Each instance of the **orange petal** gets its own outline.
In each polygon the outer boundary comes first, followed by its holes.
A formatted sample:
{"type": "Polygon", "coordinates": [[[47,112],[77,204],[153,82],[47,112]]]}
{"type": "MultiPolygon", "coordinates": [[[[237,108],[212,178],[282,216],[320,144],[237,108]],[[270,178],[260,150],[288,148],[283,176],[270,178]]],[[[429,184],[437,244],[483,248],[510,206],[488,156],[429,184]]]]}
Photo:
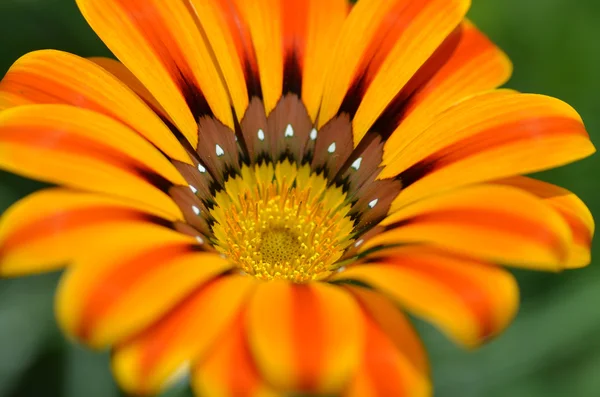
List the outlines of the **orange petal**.
{"type": "Polygon", "coordinates": [[[162,212],[153,207],[139,203],[103,196],[97,194],[54,188],[36,192],[16,203],[5,212],[0,220],[0,276],[16,276],[54,270],[98,247],[102,247],[105,235],[111,234],[113,230],[130,224],[141,223],[153,223],[160,224],[177,220],[167,213],[162,212]]]}
{"type": "Polygon", "coordinates": [[[284,58],[283,51],[283,37],[282,2],[278,0],[256,0],[251,2],[246,0],[233,0],[241,19],[247,28],[249,32],[257,62],[264,105],[267,115],[273,110],[281,96],[283,87],[284,58]]]}
{"type": "MultiPolygon", "coordinates": [[[[305,10],[303,15],[306,17],[305,26],[292,30],[291,34],[286,35],[286,44],[295,43],[297,56],[301,59],[302,77],[301,97],[312,120],[316,121],[326,80],[326,75],[323,69],[330,61],[333,55],[332,49],[337,42],[349,9],[347,0],[331,0],[327,1],[315,0],[296,0],[292,2],[284,2],[284,4],[293,3],[295,7],[303,7],[305,10]]],[[[289,7],[285,16],[285,26],[293,26],[298,24],[298,14],[293,7],[289,7]]]]}
{"type": "Polygon", "coordinates": [[[65,105],[29,105],[9,109],[0,113],[0,168],[35,179],[90,191],[107,193],[152,205],[174,216],[181,217],[180,210],[165,192],[172,184],[188,185],[183,178],[169,161],[147,141],[129,128],[111,118],[89,110],[65,105]]]}
{"type": "Polygon", "coordinates": [[[91,57],[87,59],[93,62],[104,69],[125,84],[136,94],[156,113],[164,120],[168,120],[172,125],[172,121],[167,113],[148,90],[131,71],[118,61],[110,58],[100,57],[91,57]]]}
{"type": "MultiPolygon", "coordinates": [[[[369,320],[379,331],[384,333],[389,340],[394,346],[406,359],[415,370],[427,376],[429,372],[429,366],[426,352],[420,339],[409,320],[393,302],[383,295],[375,291],[360,287],[349,285],[344,286],[359,303],[365,315],[369,320]]],[[[365,350],[369,350],[367,346],[365,350]]]]}
{"type": "Polygon", "coordinates": [[[472,97],[452,107],[435,118],[427,129],[415,135],[414,139],[399,153],[395,161],[383,170],[379,178],[398,177],[403,183],[404,189],[392,205],[392,211],[427,195],[469,184],[557,167],[590,155],[595,151],[579,115],[567,104],[556,99],[539,95],[514,93],[509,91],[494,91],[472,97]]]}
{"type": "MultiPolygon", "coordinates": [[[[403,104],[403,110],[393,117],[399,118],[390,127],[397,126],[386,143],[384,149],[383,164],[393,163],[396,153],[400,152],[404,146],[410,143],[431,121],[435,116],[455,103],[474,94],[496,88],[506,82],[512,73],[512,65],[507,56],[473,25],[467,21],[453,34],[458,35],[458,41],[449,58],[424,85],[418,88],[403,104]]],[[[423,70],[429,65],[425,64],[423,70]]],[[[425,72],[421,69],[419,73],[425,72]]]]}
{"type": "Polygon", "coordinates": [[[277,389],[302,392],[329,394],[338,394],[357,367],[363,342],[363,327],[358,306],[347,292],[337,287],[322,283],[294,284],[282,281],[273,281],[260,284],[250,303],[248,319],[248,330],[251,349],[261,373],[277,389]]]}
{"type": "Polygon", "coordinates": [[[513,276],[502,268],[464,257],[460,257],[420,246],[406,246],[370,259],[368,264],[352,267],[336,275],[335,280],[353,280],[365,283],[386,294],[411,311],[435,324],[457,342],[469,347],[475,346],[503,330],[513,318],[518,308],[518,288],[513,276]]]}
{"type": "Polygon", "coordinates": [[[121,228],[104,237],[105,247],[100,251],[91,252],[77,261],[76,266],[71,267],[61,281],[56,302],[57,317],[61,326],[67,333],[76,337],[95,348],[101,348],[118,343],[143,329],[168,311],[201,284],[230,268],[226,260],[214,253],[202,252],[194,239],[168,229],[145,225],[134,227],[121,228]]]}
{"type": "Polygon", "coordinates": [[[594,220],[590,211],[584,203],[574,194],[563,188],[531,178],[518,176],[516,177],[495,181],[494,183],[516,187],[524,190],[539,197],[559,214],[567,224],[571,232],[572,238],[569,259],[565,265],[568,268],[577,268],[586,266],[590,263],[591,257],[591,246],[595,228],[594,220]]]}
{"type": "Polygon", "coordinates": [[[95,0],[76,0],[79,8],[90,25],[114,54],[147,88],[168,113],[175,124],[195,148],[197,141],[197,118],[205,114],[213,114],[226,125],[233,129],[233,119],[229,97],[210,50],[192,15],[182,1],[147,0],[142,1],[109,0],[99,2],[95,0]]]}
{"type": "Polygon", "coordinates": [[[459,23],[468,9],[470,2],[466,0],[426,0],[417,2],[410,0],[379,1],[375,0],[363,0],[355,5],[342,29],[340,39],[329,64],[325,68],[327,77],[319,121],[320,127],[337,114],[351,86],[361,84],[360,102],[353,123],[355,141],[356,145],[369,128],[389,103],[459,23]]]}
{"type": "Polygon", "coordinates": [[[259,82],[255,81],[257,70],[256,62],[247,26],[230,0],[185,0],[200,24],[207,40],[210,44],[213,53],[228,89],[238,120],[242,119],[248,105],[249,95],[258,94],[252,91],[254,84],[259,82]]]}
{"type": "Polygon", "coordinates": [[[192,380],[194,389],[198,395],[220,397],[275,397],[281,395],[273,390],[270,386],[266,384],[254,362],[247,339],[247,333],[242,315],[237,320],[223,335],[206,359],[198,363],[194,371],[192,380]]]}
{"type": "Polygon", "coordinates": [[[361,365],[346,391],[342,397],[387,397],[391,396],[400,397],[425,397],[433,395],[427,374],[421,373],[414,368],[411,362],[383,330],[374,321],[366,315],[365,319],[366,327],[366,343],[363,349],[363,354],[361,365]]]}
{"type": "Polygon", "coordinates": [[[391,215],[381,223],[385,231],[366,242],[362,248],[363,251],[378,246],[386,246],[410,243],[426,243],[452,251],[501,263],[536,269],[557,270],[564,268],[569,258],[569,250],[571,238],[567,223],[554,211],[537,198],[520,190],[511,187],[494,185],[481,185],[472,187],[467,187],[431,197],[404,207],[391,215]]]}
{"type": "Polygon", "coordinates": [[[16,61],[0,83],[0,95],[6,94],[23,96],[23,103],[40,104],[66,104],[89,109],[114,118],[139,133],[173,159],[189,163],[190,159],[181,145],[156,114],[150,109],[128,88],[120,81],[105,70],[89,60],[64,52],[52,50],[42,50],[29,53],[16,61]]]}
{"type": "Polygon", "coordinates": [[[233,275],[215,279],[199,287],[156,323],[132,339],[117,347],[112,357],[114,371],[121,386],[130,393],[137,395],[144,394],[156,394],[166,387],[178,369],[203,357],[209,349],[220,345],[215,342],[225,335],[235,334],[230,326],[248,295],[255,286],[256,280],[250,277],[233,275]]]}

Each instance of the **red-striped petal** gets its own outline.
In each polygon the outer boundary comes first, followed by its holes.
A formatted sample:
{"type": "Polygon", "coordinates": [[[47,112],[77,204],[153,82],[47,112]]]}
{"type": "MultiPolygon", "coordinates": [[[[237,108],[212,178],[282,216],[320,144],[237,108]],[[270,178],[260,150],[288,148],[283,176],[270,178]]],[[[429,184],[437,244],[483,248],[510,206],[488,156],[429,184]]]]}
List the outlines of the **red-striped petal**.
{"type": "Polygon", "coordinates": [[[406,246],[370,259],[370,263],[352,267],[338,274],[334,280],[353,280],[365,283],[382,292],[416,314],[434,323],[457,342],[469,347],[477,345],[502,331],[514,317],[518,307],[518,287],[512,275],[499,267],[465,257],[460,257],[426,247],[406,246]]]}

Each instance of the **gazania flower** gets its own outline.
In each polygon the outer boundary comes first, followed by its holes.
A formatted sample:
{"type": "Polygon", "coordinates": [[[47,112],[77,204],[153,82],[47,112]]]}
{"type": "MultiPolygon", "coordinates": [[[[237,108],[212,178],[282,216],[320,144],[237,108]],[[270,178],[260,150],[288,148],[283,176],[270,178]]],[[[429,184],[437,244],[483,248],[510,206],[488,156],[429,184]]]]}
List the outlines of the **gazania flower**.
{"type": "Polygon", "coordinates": [[[196,393],[209,396],[271,396],[297,392],[351,396],[423,396],[431,394],[427,361],[421,344],[401,310],[405,309],[434,323],[455,341],[470,348],[501,332],[512,319],[518,307],[518,290],[513,276],[499,265],[554,271],[588,265],[594,224],[588,209],[575,195],[558,187],[520,175],[559,166],[595,152],[577,112],[558,99],[495,89],[507,80],[512,69],[505,55],[465,18],[468,0],[361,0],[353,8],[343,0],[77,0],[84,17],[120,61],[84,58],[50,49],[27,54],[14,64],[0,84],[0,167],[56,185],[23,199],[4,214],[0,227],[0,274],[9,277],[66,268],[55,299],[58,322],[67,334],[96,349],[111,348],[114,373],[124,389],[135,394],[156,394],[187,367],[196,393]]]}

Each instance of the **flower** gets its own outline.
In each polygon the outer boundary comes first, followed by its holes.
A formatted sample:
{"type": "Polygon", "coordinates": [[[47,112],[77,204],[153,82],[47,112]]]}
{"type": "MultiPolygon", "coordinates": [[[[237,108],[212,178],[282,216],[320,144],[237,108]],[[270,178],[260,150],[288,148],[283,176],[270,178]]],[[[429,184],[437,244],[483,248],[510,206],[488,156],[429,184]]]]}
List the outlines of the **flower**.
{"type": "Polygon", "coordinates": [[[434,323],[456,342],[472,348],[504,330],[518,308],[518,289],[513,276],[499,265],[554,271],[588,265],[594,222],[583,202],[562,188],[521,175],[566,164],[595,152],[579,116],[570,106],[554,98],[496,89],[508,79],[512,68],[506,56],[465,18],[468,0],[362,0],[352,8],[343,0],[77,0],[84,17],[121,62],[102,58],[85,59],[59,51],[34,51],[17,60],[0,84],[0,168],[60,186],[39,191],[12,206],[0,222],[0,275],[7,277],[56,270],[66,266],[56,297],[57,318],[64,332],[95,349],[111,348],[114,373],[125,390],[137,394],[156,394],[188,367],[197,394],[216,396],[271,396],[294,392],[360,396],[423,396],[431,394],[427,360],[422,345],[399,306],[434,323]]]}

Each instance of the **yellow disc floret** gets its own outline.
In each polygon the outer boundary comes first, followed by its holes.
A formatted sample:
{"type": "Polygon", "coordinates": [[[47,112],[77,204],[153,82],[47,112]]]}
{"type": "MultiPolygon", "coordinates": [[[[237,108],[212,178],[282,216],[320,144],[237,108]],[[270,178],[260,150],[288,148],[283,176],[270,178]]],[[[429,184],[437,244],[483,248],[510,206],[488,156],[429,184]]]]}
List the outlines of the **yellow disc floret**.
{"type": "Polygon", "coordinates": [[[341,188],[329,186],[327,180],[321,175],[312,173],[309,166],[300,166],[286,161],[274,165],[270,163],[243,168],[240,175],[229,179],[222,190],[215,195],[215,205],[210,213],[214,220],[213,230],[215,246],[245,272],[263,280],[284,279],[301,283],[325,278],[340,267],[337,262],[352,242],[351,236],[354,224],[348,215],[350,207],[341,188]]]}

